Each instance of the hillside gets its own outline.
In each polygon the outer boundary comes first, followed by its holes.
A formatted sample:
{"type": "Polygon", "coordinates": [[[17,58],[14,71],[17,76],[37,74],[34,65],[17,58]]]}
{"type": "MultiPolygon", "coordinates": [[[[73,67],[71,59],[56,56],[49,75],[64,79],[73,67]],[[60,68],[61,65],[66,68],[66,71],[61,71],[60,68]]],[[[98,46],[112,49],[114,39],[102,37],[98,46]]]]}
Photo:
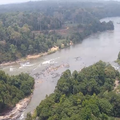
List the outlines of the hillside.
{"type": "Polygon", "coordinates": [[[0,71],[0,117],[3,113],[7,113],[4,111],[8,111],[10,110],[22,99],[28,96],[32,93],[32,91],[34,84],[34,79],[27,74],[21,73],[20,75],[14,76],[10,76],[6,74],[4,73],[6,72],[0,71]]]}
{"type": "Polygon", "coordinates": [[[46,52],[47,52],[53,47],[57,45],[60,49],[64,43],[64,47],[70,46],[70,42],[75,43],[82,42],[83,39],[90,35],[99,31],[101,32],[107,30],[113,30],[114,28],[113,24],[111,21],[107,23],[103,22],[104,23],[100,23],[99,19],[100,19],[107,16],[115,16],[119,15],[119,4],[115,3],[115,5],[111,4],[96,3],[76,2],[73,3],[69,2],[66,4],[65,2],[61,2],[58,4],[57,2],[41,1],[39,2],[31,2],[19,4],[6,5],[2,5],[0,8],[0,59],[0,63],[11,61],[14,61],[21,58],[21,57],[25,57],[28,55],[36,54],[46,52]],[[110,11],[113,10],[113,12],[110,11]]]}
{"type": "Polygon", "coordinates": [[[114,69],[110,64],[107,64],[101,61],[99,61],[99,62],[89,67],[85,68],[83,68],[80,72],[74,71],[72,74],[69,69],[63,73],[58,82],[55,90],[54,93],[49,96],[46,96],[46,99],[42,101],[36,109],[33,119],[30,114],[28,114],[26,120],[33,120],[37,118],[41,120],[114,120],[116,116],[117,117],[120,117],[120,97],[118,93],[120,92],[120,88],[119,84],[120,76],[119,72],[114,69]],[[118,80],[118,82],[115,81],[118,80]],[[117,93],[116,91],[117,88],[117,93]]]}

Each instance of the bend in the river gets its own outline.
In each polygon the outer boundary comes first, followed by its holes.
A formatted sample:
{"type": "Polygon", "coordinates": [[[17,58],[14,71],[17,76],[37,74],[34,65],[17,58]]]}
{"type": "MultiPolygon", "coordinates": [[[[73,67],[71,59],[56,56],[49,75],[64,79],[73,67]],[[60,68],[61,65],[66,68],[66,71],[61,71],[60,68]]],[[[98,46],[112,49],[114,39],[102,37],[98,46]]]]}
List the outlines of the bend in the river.
{"type": "Polygon", "coordinates": [[[117,58],[117,56],[120,50],[120,34],[119,36],[120,28],[120,24],[116,24],[120,22],[120,17],[115,17],[117,18],[108,18],[101,20],[104,21],[108,21],[110,20],[114,22],[115,30],[113,31],[108,31],[101,33],[97,33],[93,35],[92,35],[86,39],[80,44],[75,45],[65,49],[58,51],[55,53],[32,60],[25,62],[27,63],[15,64],[11,66],[7,66],[0,68],[3,70],[7,73],[11,74],[17,74],[21,72],[28,72],[32,76],[35,78],[35,88],[32,99],[30,103],[27,108],[19,119],[24,119],[24,114],[25,114],[32,111],[39,105],[40,101],[44,99],[46,95],[48,95],[53,92],[57,83],[57,81],[64,70],[68,69],[72,70],[70,71],[79,70],[78,71],[84,67],[86,67],[95,63],[99,61],[100,60],[111,63],[115,68],[118,68],[118,65],[114,62],[117,58]]]}

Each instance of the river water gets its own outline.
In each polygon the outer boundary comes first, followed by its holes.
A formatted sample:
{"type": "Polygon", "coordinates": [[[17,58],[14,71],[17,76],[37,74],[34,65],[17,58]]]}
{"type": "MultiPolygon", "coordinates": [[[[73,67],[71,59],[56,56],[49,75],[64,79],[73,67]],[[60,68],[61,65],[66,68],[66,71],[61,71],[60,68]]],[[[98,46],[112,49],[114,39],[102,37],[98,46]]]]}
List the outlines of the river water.
{"type": "Polygon", "coordinates": [[[116,17],[114,18],[107,18],[100,20],[103,21],[110,21],[110,20],[114,22],[115,30],[113,31],[108,31],[100,33],[97,33],[87,38],[80,44],[75,45],[65,49],[60,50],[55,53],[32,60],[18,64],[15,64],[11,66],[2,66],[0,69],[4,70],[7,73],[11,75],[15,75],[24,72],[28,73],[35,78],[35,87],[32,98],[30,103],[23,113],[19,120],[23,120],[26,113],[33,111],[36,107],[37,106],[39,105],[40,101],[44,99],[46,95],[53,93],[58,80],[63,71],[67,70],[65,69],[69,69],[72,71],[76,70],[80,71],[83,68],[93,64],[99,61],[100,60],[111,63],[116,69],[119,69],[118,65],[114,62],[117,58],[118,54],[120,50],[120,24],[116,24],[120,22],[120,17],[116,17]]]}

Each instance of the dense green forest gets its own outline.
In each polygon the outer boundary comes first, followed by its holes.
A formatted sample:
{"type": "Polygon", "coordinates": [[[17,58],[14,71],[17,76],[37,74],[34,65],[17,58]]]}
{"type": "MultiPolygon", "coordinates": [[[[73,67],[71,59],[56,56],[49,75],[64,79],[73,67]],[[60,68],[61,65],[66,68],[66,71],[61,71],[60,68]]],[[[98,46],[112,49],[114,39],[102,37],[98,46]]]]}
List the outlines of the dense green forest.
{"type": "Polygon", "coordinates": [[[54,93],[49,96],[46,96],[46,99],[42,101],[36,109],[35,112],[33,119],[30,114],[28,114],[26,120],[33,120],[38,117],[38,120],[114,120],[115,117],[120,117],[120,96],[119,94],[120,90],[120,86],[114,81],[119,81],[120,79],[120,73],[113,68],[110,64],[99,61],[99,62],[91,66],[84,68],[79,72],[75,71],[72,74],[69,69],[65,71],[60,78],[58,82],[55,90],[54,93]]]}
{"type": "Polygon", "coordinates": [[[7,110],[13,108],[19,101],[20,100],[27,96],[31,94],[34,84],[34,79],[27,74],[22,73],[16,76],[10,76],[6,74],[4,73],[6,72],[0,71],[0,116],[1,114],[4,110],[7,110]]]}
{"type": "Polygon", "coordinates": [[[45,1],[42,1],[38,2],[30,2],[21,4],[1,5],[0,8],[0,63],[9,61],[13,61],[18,59],[22,57],[25,57],[29,54],[35,54],[43,52],[47,52],[51,47],[58,46],[60,49],[64,43],[65,47],[70,45],[71,40],[74,43],[80,42],[85,38],[93,33],[95,33],[99,31],[101,32],[107,30],[113,30],[114,26],[112,22],[111,21],[107,23],[105,22],[101,22],[98,20],[104,17],[115,16],[119,16],[119,12],[118,12],[120,8],[118,3],[111,3],[107,2],[103,3],[99,3],[71,2],[60,2],[51,1],[53,2],[45,1]]]}

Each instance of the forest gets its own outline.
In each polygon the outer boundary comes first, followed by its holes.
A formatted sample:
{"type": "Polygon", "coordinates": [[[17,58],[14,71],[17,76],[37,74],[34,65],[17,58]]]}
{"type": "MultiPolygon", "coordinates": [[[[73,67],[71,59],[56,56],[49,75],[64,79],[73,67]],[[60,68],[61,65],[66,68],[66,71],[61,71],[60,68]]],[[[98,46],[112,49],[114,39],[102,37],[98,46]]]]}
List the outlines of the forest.
{"type": "Polygon", "coordinates": [[[114,84],[118,81],[120,82],[120,73],[112,67],[109,63],[105,63],[105,62],[100,61],[90,66],[82,69],[80,72],[74,71],[72,74],[70,70],[66,70],[62,75],[59,80],[55,89],[54,93],[48,96],[46,96],[46,99],[42,101],[36,109],[32,117],[30,113],[27,116],[26,120],[35,120],[36,118],[39,120],[115,120],[115,118],[120,117],[120,94],[119,96],[120,91],[120,87],[118,84],[114,84]]]}
{"type": "MultiPolygon", "coordinates": [[[[94,33],[98,32],[102,32],[108,30],[114,30],[114,26],[112,21],[106,22],[100,22],[100,19],[107,17],[111,17],[120,16],[120,2],[77,2],[79,1],[72,2],[60,1],[56,2],[54,1],[50,1],[30,2],[18,4],[2,5],[0,7],[0,63],[17,60],[28,55],[36,54],[41,53],[47,52],[53,47],[58,45],[59,49],[70,46],[70,43],[76,44],[82,42],[85,38],[94,33]]],[[[70,70],[65,71],[60,78],[55,89],[54,93],[49,96],[46,96],[46,99],[42,101],[36,109],[33,115],[28,114],[26,120],[35,120],[36,118],[39,120],[113,120],[120,117],[120,86],[115,83],[120,81],[120,73],[112,67],[109,63],[105,63],[101,61],[89,67],[84,68],[80,71],[74,71],[72,74],[70,70]]],[[[31,94],[34,86],[34,79],[27,74],[22,73],[16,76],[10,76],[6,74],[2,71],[0,71],[0,114],[7,109],[11,109],[22,99],[31,94]]],[[[117,58],[120,59],[120,53],[117,58]]]]}
{"type": "Polygon", "coordinates": [[[16,76],[10,76],[3,71],[0,71],[0,115],[5,111],[9,109],[12,109],[16,104],[17,103],[22,99],[28,96],[32,93],[32,91],[34,84],[34,79],[27,74],[22,73],[16,76]]]}
{"type": "Polygon", "coordinates": [[[28,55],[36,54],[41,53],[48,52],[48,50],[57,45],[60,49],[64,47],[70,46],[71,41],[74,44],[80,42],[85,38],[92,34],[97,32],[101,32],[107,30],[113,30],[114,26],[112,22],[110,20],[108,23],[98,21],[102,18],[112,16],[120,16],[119,12],[118,12],[120,8],[118,3],[97,3],[74,2],[60,2],[51,1],[53,2],[45,1],[42,1],[38,2],[31,2],[19,4],[1,5],[0,8],[0,63],[17,60],[28,55]]]}

